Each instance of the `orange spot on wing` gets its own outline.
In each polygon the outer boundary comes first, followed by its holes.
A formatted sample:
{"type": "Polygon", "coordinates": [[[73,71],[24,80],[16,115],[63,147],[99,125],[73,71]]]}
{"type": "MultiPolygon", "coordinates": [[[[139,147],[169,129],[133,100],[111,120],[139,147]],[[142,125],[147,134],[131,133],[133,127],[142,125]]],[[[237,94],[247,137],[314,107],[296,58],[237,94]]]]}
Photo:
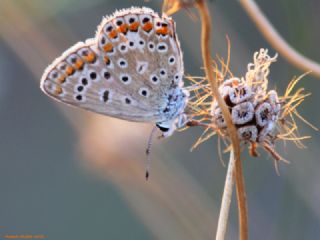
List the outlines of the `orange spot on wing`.
{"type": "Polygon", "coordinates": [[[57,82],[58,80],[58,83],[62,84],[63,83],[66,81],[66,76],[62,75],[58,78],[57,82]]]}
{"type": "Polygon", "coordinates": [[[110,63],[110,59],[106,56],[104,56],[104,61],[107,65],[108,64],[110,63]]]}
{"type": "Polygon", "coordinates": [[[88,54],[89,55],[85,57],[85,60],[90,63],[94,62],[96,60],[96,56],[95,53],[91,52],[88,54]]]}
{"type": "Polygon", "coordinates": [[[106,52],[111,52],[113,50],[113,46],[112,43],[108,43],[103,46],[103,50],[106,52]]]}
{"type": "Polygon", "coordinates": [[[125,34],[128,30],[128,25],[126,24],[121,24],[123,25],[119,26],[118,30],[120,30],[118,31],[125,34]]]}
{"type": "Polygon", "coordinates": [[[69,66],[66,68],[66,73],[68,76],[72,75],[75,71],[75,69],[73,67],[69,66]]]}
{"type": "Polygon", "coordinates": [[[132,22],[134,23],[130,24],[129,29],[131,31],[136,31],[137,30],[139,26],[139,22],[132,22]]]}
{"type": "Polygon", "coordinates": [[[61,87],[60,86],[56,86],[56,88],[54,92],[55,95],[60,95],[63,91],[61,87]]]}
{"type": "Polygon", "coordinates": [[[74,67],[78,70],[82,69],[84,65],[84,61],[81,59],[77,59],[76,64],[75,62],[74,67]]]}
{"type": "Polygon", "coordinates": [[[166,35],[170,32],[169,31],[167,27],[163,27],[156,30],[157,35],[158,34],[166,35]]]}
{"type": "Polygon", "coordinates": [[[117,37],[118,33],[117,30],[112,30],[108,35],[109,37],[113,39],[117,37]]]}
{"type": "Polygon", "coordinates": [[[149,32],[152,30],[153,26],[154,25],[150,22],[148,22],[144,24],[143,29],[144,31],[149,32]]]}

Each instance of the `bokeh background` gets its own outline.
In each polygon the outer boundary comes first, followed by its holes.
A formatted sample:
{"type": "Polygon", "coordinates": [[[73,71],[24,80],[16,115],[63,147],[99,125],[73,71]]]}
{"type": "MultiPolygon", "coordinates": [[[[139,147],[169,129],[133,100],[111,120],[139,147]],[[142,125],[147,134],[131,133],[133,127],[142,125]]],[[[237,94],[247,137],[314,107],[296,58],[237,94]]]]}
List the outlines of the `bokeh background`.
{"type": "MultiPolygon", "coordinates": [[[[114,10],[132,6],[148,6],[160,12],[162,1],[151,0],[147,2],[140,0],[56,0],[52,1],[34,0],[0,0],[0,228],[0,239],[7,234],[20,234],[45,235],[47,239],[71,240],[100,239],[213,239],[216,228],[226,168],[219,162],[217,151],[217,139],[213,138],[192,152],[188,151],[201,132],[199,128],[177,133],[171,138],[155,142],[152,151],[152,169],[150,181],[146,182],[144,178],[146,142],[152,127],[148,124],[131,123],[70,108],[54,102],[43,94],[39,88],[40,78],[46,66],[72,44],[93,36],[102,16],[111,14],[114,10]]],[[[290,165],[280,165],[281,176],[276,175],[271,157],[261,151],[260,158],[251,158],[245,150],[243,154],[249,213],[250,239],[319,239],[320,233],[320,162],[320,135],[299,121],[300,133],[313,137],[305,142],[308,149],[298,149],[291,143],[277,145],[279,152],[291,161],[290,165]]],[[[231,68],[235,75],[243,75],[255,51],[262,47],[270,48],[270,54],[275,53],[257,30],[237,1],[226,1],[217,0],[208,2],[213,18],[213,55],[218,54],[226,56],[226,34],[231,38],[231,68]]],[[[310,58],[320,62],[319,0],[284,0],[274,1],[258,0],[259,5],[278,30],[292,46],[310,58]]],[[[191,19],[185,10],[174,15],[184,55],[186,74],[203,75],[199,43],[200,25],[198,20],[191,19]]],[[[299,109],[302,115],[320,127],[319,92],[320,80],[308,75],[299,85],[313,93],[299,109]]],[[[282,92],[292,77],[302,73],[280,56],[278,62],[271,67],[270,86],[282,92]]],[[[237,239],[238,226],[235,197],[232,204],[227,239],[237,239]]]]}

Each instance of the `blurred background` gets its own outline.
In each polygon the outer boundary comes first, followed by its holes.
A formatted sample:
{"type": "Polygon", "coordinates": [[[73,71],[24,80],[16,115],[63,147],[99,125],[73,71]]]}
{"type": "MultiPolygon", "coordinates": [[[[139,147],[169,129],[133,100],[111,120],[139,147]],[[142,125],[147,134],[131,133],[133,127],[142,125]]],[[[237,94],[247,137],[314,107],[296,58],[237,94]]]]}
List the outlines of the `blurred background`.
{"type": "MultiPolygon", "coordinates": [[[[160,13],[162,1],[124,0],[57,0],[53,1],[33,0],[0,0],[0,134],[0,237],[4,238],[6,234],[21,234],[44,235],[46,239],[207,239],[214,239],[226,170],[219,160],[217,152],[217,138],[212,138],[192,152],[188,151],[203,129],[192,129],[174,134],[170,139],[155,141],[152,150],[152,166],[151,177],[147,183],[144,178],[145,162],[145,148],[152,126],[148,124],[131,123],[74,109],[54,102],[39,90],[39,81],[46,66],[73,44],[93,36],[103,16],[112,14],[115,10],[132,6],[149,6],[160,13]]],[[[252,158],[244,151],[243,156],[249,213],[250,239],[318,239],[320,235],[320,162],[320,135],[299,121],[300,135],[310,135],[313,139],[305,141],[308,149],[297,149],[292,143],[278,144],[278,151],[287,159],[291,161],[290,165],[280,164],[281,176],[277,176],[271,158],[261,150],[260,158],[252,158]]],[[[231,38],[231,69],[235,75],[243,76],[254,52],[262,47],[270,48],[269,52],[273,55],[274,51],[256,29],[237,1],[226,1],[217,0],[208,2],[213,19],[213,55],[218,54],[226,56],[226,34],[231,38]]],[[[278,30],[292,46],[315,61],[320,62],[319,0],[284,0],[274,1],[258,0],[258,4],[278,30]]],[[[203,75],[199,41],[200,29],[199,21],[190,18],[186,11],[181,11],[174,15],[184,55],[186,74],[203,75]]],[[[319,127],[320,121],[319,100],[320,80],[307,75],[298,85],[313,93],[298,110],[311,122],[319,127]]],[[[279,56],[278,62],[271,66],[270,87],[283,93],[291,78],[302,73],[279,56]]],[[[237,239],[238,225],[235,198],[232,203],[227,239],[237,239]]]]}

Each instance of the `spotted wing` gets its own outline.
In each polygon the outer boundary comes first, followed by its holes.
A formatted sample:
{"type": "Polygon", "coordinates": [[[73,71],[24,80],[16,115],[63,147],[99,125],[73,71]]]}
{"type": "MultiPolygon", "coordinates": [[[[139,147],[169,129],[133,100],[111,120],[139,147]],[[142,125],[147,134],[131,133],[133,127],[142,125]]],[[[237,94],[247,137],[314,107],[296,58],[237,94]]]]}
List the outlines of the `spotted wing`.
{"type": "Polygon", "coordinates": [[[65,103],[99,113],[133,121],[151,121],[158,122],[168,120],[163,112],[167,107],[171,92],[182,85],[183,66],[181,53],[178,41],[175,34],[174,24],[172,20],[166,17],[161,18],[150,9],[140,8],[133,8],[117,12],[114,16],[104,19],[100,25],[95,39],[91,39],[84,43],[79,43],[69,49],[51,65],[47,69],[42,77],[41,88],[50,96],[65,103]]]}

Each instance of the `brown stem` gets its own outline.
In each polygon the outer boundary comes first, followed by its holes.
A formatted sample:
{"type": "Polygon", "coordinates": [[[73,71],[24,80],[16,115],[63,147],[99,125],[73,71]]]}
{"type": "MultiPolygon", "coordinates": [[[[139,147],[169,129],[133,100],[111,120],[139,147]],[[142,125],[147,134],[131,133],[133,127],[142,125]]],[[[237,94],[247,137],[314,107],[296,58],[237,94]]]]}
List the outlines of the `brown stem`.
{"type": "Polygon", "coordinates": [[[225,102],[220,95],[218,89],[218,84],[214,76],[214,71],[213,66],[211,61],[210,50],[211,19],[205,0],[197,0],[197,6],[201,17],[202,27],[202,33],[201,40],[202,54],[206,76],[210,84],[213,96],[217,101],[222,111],[222,113],[228,127],[228,131],[231,141],[233,149],[235,156],[235,161],[236,169],[235,173],[237,196],[239,216],[240,239],[244,240],[248,239],[248,225],[246,198],[244,182],[242,170],[242,166],[240,158],[240,147],[236,129],[232,122],[230,114],[225,102]]]}
{"type": "Polygon", "coordinates": [[[319,63],[311,60],[304,56],[299,53],[288,44],[281,36],[266,17],[265,17],[263,13],[257,5],[254,0],[238,0],[244,9],[250,17],[266,40],[284,57],[292,64],[297,67],[305,71],[313,71],[310,73],[320,78],[320,67],[319,63]]]}
{"type": "Polygon", "coordinates": [[[247,208],[247,204],[245,186],[243,174],[242,165],[240,159],[236,159],[236,169],[235,173],[236,177],[236,183],[237,199],[238,203],[239,221],[240,226],[239,227],[240,231],[240,235],[239,239],[242,240],[247,240],[248,238],[248,223],[247,208]]]}

